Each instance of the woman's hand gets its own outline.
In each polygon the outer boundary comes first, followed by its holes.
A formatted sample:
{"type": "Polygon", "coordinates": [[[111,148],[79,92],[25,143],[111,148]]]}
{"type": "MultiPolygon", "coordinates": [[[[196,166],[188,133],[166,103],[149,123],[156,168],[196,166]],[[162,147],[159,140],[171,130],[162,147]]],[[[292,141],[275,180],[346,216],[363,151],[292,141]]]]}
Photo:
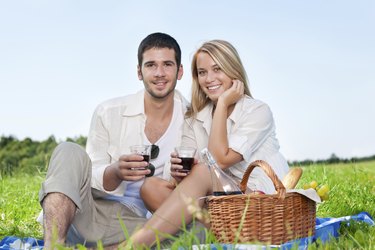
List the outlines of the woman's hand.
{"type": "MultiPolygon", "coordinates": [[[[174,152],[172,152],[170,161],[171,163],[171,176],[179,183],[190,173],[182,172],[180,171],[184,168],[183,167],[181,164],[181,159],[176,156],[178,155],[174,152]]],[[[194,158],[194,162],[192,167],[197,164],[198,160],[194,158]]]]}
{"type": "Polygon", "coordinates": [[[172,152],[171,155],[171,160],[170,158],[171,166],[171,176],[178,182],[176,183],[180,183],[184,177],[186,177],[188,173],[181,172],[179,171],[183,169],[183,167],[181,164],[181,159],[176,156],[178,155],[174,152],[172,152]]]}
{"type": "Polygon", "coordinates": [[[218,102],[222,102],[226,107],[228,107],[233,104],[235,104],[238,100],[242,98],[244,94],[244,83],[239,80],[232,80],[233,83],[231,87],[228,89],[219,97],[218,102]]]}

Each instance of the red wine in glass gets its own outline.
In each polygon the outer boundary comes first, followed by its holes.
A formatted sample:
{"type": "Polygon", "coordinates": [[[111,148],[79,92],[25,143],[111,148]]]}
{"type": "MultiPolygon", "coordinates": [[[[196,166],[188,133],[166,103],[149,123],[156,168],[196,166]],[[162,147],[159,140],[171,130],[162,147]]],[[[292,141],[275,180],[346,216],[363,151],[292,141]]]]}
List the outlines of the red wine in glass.
{"type": "Polygon", "coordinates": [[[190,172],[192,166],[194,162],[194,158],[192,157],[179,157],[181,160],[182,161],[181,164],[183,167],[184,168],[179,171],[181,172],[190,172]]]}
{"type": "Polygon", "coordinates": [[[148,163],[149,163],[150,157],[149,155],[142,155],[145,162],[146,161],[148,163]]]}

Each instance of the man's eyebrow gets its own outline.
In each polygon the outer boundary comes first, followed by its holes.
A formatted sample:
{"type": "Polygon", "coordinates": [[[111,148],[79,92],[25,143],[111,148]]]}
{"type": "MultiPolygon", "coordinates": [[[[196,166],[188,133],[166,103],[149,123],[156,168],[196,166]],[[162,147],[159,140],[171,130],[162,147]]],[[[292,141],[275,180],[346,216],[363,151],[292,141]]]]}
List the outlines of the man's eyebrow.
{"type": "Polygon", "coordinates": [[[167,60],[162,62],[167,63],[171,63],[175,64],[177,63],[173,60],[167,60]]]}
{"type": "MultiPolygon", "coordinates": [[[[144,65],[149,64],[155,63],[157,61],[153,60],[149,60],[151,61],[144,61],[143,65],[144,63],[144,65]]],[[[177,63],[173,60],[166,60],[161,62],[166,63],[171,63],[175,64],[177,63]]]]}
{"type": "Polygon", "coordinates": [[[147,64],[154,63],[156,62],[152,60],[150,61],[146,61],[142,64],[147,64]]]}

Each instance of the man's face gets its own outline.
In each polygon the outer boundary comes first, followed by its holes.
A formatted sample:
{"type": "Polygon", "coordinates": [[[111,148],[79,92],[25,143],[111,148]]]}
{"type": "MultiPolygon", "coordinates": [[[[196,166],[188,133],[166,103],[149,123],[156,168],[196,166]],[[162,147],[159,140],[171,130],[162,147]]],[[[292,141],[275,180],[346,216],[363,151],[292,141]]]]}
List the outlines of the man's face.
{"type": "Polygon", "coordinates": [[[173,49],[163,48],[151,48],[153,49],[146,50],[143,54],[143,60],[142,65],[138,65],[138,79],[143,80],[146,91],[153,97],[158,99],[162,99],[168,96],[174,91],[177,81],[180,80],[183,74],[182,65],[178,71],[177,64],[175,58],[175,53],[173,49]]]}

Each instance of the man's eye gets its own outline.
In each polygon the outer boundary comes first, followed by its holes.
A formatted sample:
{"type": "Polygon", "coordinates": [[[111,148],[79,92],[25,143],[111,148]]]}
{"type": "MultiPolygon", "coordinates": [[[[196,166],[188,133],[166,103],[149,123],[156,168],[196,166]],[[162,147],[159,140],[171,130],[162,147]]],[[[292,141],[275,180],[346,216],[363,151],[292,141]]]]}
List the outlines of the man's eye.
{"type": "Polygon", "coordinates": [[[149,68],[154,66],[154,64],[146,64],[145,67],[149,68]]]}
{"type": "Polygon", "coordinates": [[[173,63],[169,62],[165,63],[165,66],[169,66],[167,67],[173,66],[173,63]]]}

